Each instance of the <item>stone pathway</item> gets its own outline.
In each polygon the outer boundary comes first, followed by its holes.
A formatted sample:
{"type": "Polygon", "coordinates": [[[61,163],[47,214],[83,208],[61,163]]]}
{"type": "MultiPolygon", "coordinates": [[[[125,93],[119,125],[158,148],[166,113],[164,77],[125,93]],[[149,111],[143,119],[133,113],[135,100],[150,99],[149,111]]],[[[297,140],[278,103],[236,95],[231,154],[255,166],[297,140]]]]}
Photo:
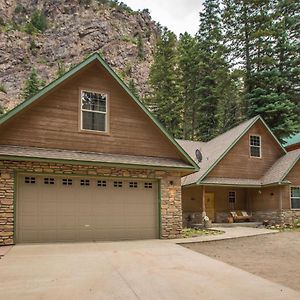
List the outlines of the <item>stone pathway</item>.
{"type": "Polygon", "coordinates": [[[193,243],[209,241],[213,241],[220,240],[237,238],[268,234],[273,234],[279,232],[278,230],[273,230],[262,228],[240,227],[220,227],[214,228],[213,226],[212,230],[217,230],[225,232],[223,234],[209,235],[202,235],[197,237],[168,240],[168,242],[172,242],[178,244],[189,243],[193,243]]]}

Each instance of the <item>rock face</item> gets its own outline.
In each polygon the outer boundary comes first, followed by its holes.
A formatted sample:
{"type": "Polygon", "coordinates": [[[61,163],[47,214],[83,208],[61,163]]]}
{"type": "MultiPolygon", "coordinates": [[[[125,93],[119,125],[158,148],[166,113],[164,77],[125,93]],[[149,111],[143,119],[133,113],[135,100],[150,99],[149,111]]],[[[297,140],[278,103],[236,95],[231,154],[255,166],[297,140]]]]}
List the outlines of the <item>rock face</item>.
{"type": "Polygon", "coordinates": [[[0,0],[0,104],[8,110],[23,100],[20,94],[25,82],[32,68],[36,69],[40,77],[47,83],[56,78],[59,64],[63,64],[67,69],[83,60],[87,56],[95,52],[99,52],[120,76],[127,82],[132,79],[141,95],[145,95],[147,88],[147,80],[157,39],[159,35],[159,29],[157,25],[151,18],[148,11],[135,12],[116,5],[111,5],[112,1],[84,0],[0,0]],[[46,31],[32,34],[26,33],[24,29],[35,10],[43,11],[47,19],[48,26],[46,31]]]}

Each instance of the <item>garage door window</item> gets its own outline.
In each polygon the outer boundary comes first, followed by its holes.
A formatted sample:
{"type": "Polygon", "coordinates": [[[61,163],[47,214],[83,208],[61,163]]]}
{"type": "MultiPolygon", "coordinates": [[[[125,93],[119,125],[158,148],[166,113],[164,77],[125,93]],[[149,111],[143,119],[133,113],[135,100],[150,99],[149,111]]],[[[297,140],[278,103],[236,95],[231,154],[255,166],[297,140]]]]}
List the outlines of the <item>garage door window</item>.
{"type": "Polygon", "coordinates": [[[107,182],[104,180],[98,180],[97,182],[97,186],[102,187],[106,187],[107,186],[107,182]]]}
{"type": "Polygon", "coordinates": [[[81,181],[80,179],[80,185],[83,186],[89,186],[90,184],[90,180],[86,180],[82,179],[81,181]]]}
{"type": "Polygon", "coordinates": [[[114,187],[122,188],[121,187],[123,186],[122,181],[114,181],[114,187]]]}
{"type": "Polygon", "coordinates": [[[144,184],[144,188],[151,189],[152,187],[152,183],[150,182],[145,182],[144,184]]]}
{"type": "Polygon", "coordinates": [[[132,188],[137,188],[138,187],[138,183],[136,182],[129,182],[129,187],[132,188]]]}
{"type": "Polygon", "coordinates": [[[35,177],[25,177],[25,183],[31,184],[35,184],[36,182],[36,181],[35,177]]]}
{"type": "Polygon", "coordinates": [[[66,178],[62,179],[62,184],[65,185],[72,185],[73,181],[72,183],[72,179],[64,179],[66,178]]]}
{"type": "Polygon", "coordinates": [[[54,183],[54,178],[44,178],[44,184],[48,184],[53,185],[54,183]]]}

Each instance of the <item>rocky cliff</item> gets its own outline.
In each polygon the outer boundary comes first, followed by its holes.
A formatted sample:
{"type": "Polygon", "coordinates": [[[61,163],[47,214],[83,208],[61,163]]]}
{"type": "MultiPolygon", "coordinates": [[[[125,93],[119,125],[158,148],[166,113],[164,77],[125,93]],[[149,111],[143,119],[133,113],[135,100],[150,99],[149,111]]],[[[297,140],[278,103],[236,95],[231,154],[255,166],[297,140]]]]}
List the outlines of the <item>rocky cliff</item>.
{"type": "Polygon", "coordinates": [[[40,77],[47,83],[51,81],[56,77],[59,66],[63,66],[67,69],[83,60],[87,56],[95,52],[99,52],[127,83],[132,79],[142,96],[147,92],[147,80],[155,46],[159,33],[158,25],[150,18],[149,11],[135,12],[116,1],[104,0],[0,0],[0,104],[8,109],[13,107],[22,100],[21,93],[25,81],[33,68],[37,70],[40,77]],[[43,31],[35,30],[31,33],[28,27],[33,14],[38,11],[42,13],[47,22],[47,29],[43,31]]]}

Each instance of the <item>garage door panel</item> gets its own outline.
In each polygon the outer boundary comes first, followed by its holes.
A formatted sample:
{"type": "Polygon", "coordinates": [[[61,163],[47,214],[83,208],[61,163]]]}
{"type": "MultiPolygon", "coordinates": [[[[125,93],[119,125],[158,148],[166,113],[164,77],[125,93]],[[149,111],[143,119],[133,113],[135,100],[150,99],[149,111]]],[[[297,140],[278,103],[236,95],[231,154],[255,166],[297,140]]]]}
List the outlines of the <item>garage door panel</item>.
{"type": "Polygon", "coordinates": [[[144,188],[149,186],[149,182],[135,180],[109,179],[65,176],[48,176],[20,175],[18,179],[17,222],[17,242],[24,242],[87,241],[157,238],[159,229],[158,222],[158,207],[156,183],[151,183],[152,188],[144,188]],[[98,186],[98,182],[102,183],[105,181],[105,186],[98,186]],[[49,177],[53,183],[51,185],[49,177]],[[121,185],[116,187],[116,183],[121,185]],[[29,182],[32,178],[33,183],[29,182]]]}

